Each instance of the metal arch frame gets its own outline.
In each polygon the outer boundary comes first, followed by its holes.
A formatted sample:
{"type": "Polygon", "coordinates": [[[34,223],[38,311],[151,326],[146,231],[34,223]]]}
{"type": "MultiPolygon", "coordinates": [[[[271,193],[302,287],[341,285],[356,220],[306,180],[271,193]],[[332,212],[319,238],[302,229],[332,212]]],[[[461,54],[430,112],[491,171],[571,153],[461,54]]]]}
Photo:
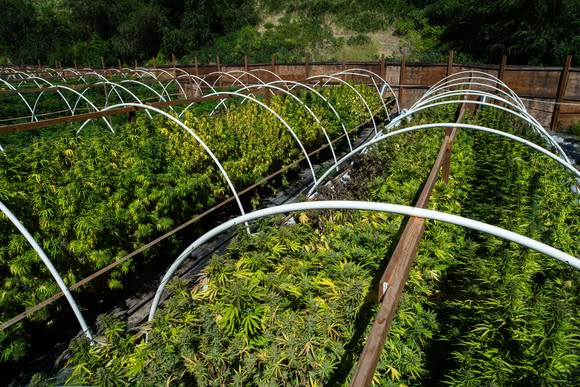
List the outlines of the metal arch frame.
{"type": "Polygon", "coordinates": [[[241,82],[240,77],[237,77],[229,72],[220,71],[216,71],[206,74],[204,77],[204,79],[209,77],[213,75],[217,75],[217,76],[216,80],[211,84],[214,89],[216,85],[223,76],[227,76],[231,78],[233,78],[232,86],[236,84],[237,81],[243,88],[247,85],[242,81],[241,82]]]}
{"type": "Polygon", "coordinates": [[[241,93],[225,91],[220,91],[214,93],[208,94],[202,97],[203,98],[218,96],[226,96],[231,97],[233,96],[248,99],[269,111],[272,114],[284,125],[298,144],[302,152],[306,159],[310,169],[314,184],[317,180],[316,175],[312,163],[308,154],[302,143],[290,125],[276,112],[268,106],[255,98],[249,96],[241,93]]]}
{"type": "MultiPolygon", "coordinates": [[[[523,106],[519,100],[515,98],[512,94],[494,85],[484,83],[469,81],[471,82],[463,82],[451,83],[445,84],[445,87],[442,87],[429,93],[426,93],[413,104],[414,105],[422,101],[433,98],[437,95],[452,91],[469,90],[478,90],[476,89],[461,89],[456,87],[465,85],[469,86],[473,85],[488,88],[498,92],[504,95],[508,98],[512,100],[511,104],[517,107],[518,110],[526,110],[525,106],[523,106]]],[[[470,78],[465,78],[472,80],[480,77],[470,78]]]]}
{"type": "Polygon", "coordinates": [[[136,84],[143,87],[152,92],[159,98],[159,102],[163,102],[168,101],[163,97],[164,96],[152,87],[141,81],[133,79],[125,79],[118,82],[119,85],[126,84],[136,84]]]}
{"type": "Polygon", "coordinates": [[[164,275],[156,292],[149,311],[148,322],[152,321],[159,304],[164,288],[184,260],[197,248],[219,234],[242,223],[273,215],[289,212],[311,210],[355,210],[383,212],[436,220],[468,228],[504,239],[532,249],[561,261],[575,268],[580,270],[580,259],[577,258],[543,243],[505,229],[468,218],[443,212],[414,207],[387,203],[352,201],[313,201],[280,205],[251,212],[245,215],[240,216],[223,223],[202,235],[185,249],[175,260],[164,275]]]}
{"type": "Polygon", "coordinates": [[[160,74],[165,74],[169,76],[170,78],[174,78],[174,75],[163,69],[159,68],[155,68],[151,69],[148,70],[151,70],[153,74],[155,74],[156,78],[159,79],[160,75],[160,74]],[[161,73],[159,74],[155,73],[158,72],[161,73]]]}
{"type": "Polygon", "coordinates": [[[122,67],[121,69],[124,73],[128,75],[129,74],[136,73],[138,74],[136,70],[133,68],[126,67],[122,67]]]}
{"type": "MultiPolygon", "coordinates": [[[[244,76],[249,76],[254,79],[258,81],[261,84],[265,84],[266,82],[259,77],[255,75],[250,72],[243,70],[237,70],[233,69],[235,70],[230,70],[226,73],[231,74],[235,74],[240,73],[240,75],[236,78],[238,79],[244,76]]],[[[246,86],[245,83],[244,86],[246,86]]]]}
{"type": "Polygon", "coordinates": [[[54,68],[49,67],[45,67],[43,71],[49,73],[51,76],[58,75],[58,71],[54,68]]]}
{"type": "Polygon", "coordinates": [[[128,75],[128,73],[132,72],[133,69],[132,69],[125,67],[119,67],[119,71],[122,77],[123,76],[125,79],[128,75]]]}
{"type": "MultiPolygon", "coordinates": [[[[568,162],[542,147],[527,140],[517,136],[501,131],[483,126],[457,123],[434,123],[427,124],[417,125],[389,132],[376,137],[361,145],[341,158],[338,162],[337,167],[349,160],[355,155],[372,145],[393,136],[405,133],[419,130],[439,128],[460,128],[477,130],[494,134],[505,137],[523,144],[542,153],[558,162],[575,175],[580,178],[580,171],[578,170],[568,162]]],[[[316,189],[330,174],[333,171],[328,169],[310,189],[307,194],[309,196],[313,194],[316,189]]]]}
{"type": "MultiPolygon", "coordinates": [[[[178,71],[184,74],[181,75],[188,75],[190,74],[186,71],[180,68],[176,67],[172,67],[168,69],[169,71],[174,70],[176,72],[178,71]]],[[[176,77],[175,75],[174,78],[176,77]]]]}
{"type": "Polygon", "coordinates": [[[366,69],[360,68],[350,68],[337,73],[331,75],[352,75],[369,77],[371,78],[383,105],[385,112],[389,115],[386,105],[385,106],[383,95],[384,87],[388,88],[393,96],[396,106],[398,113],[400,110],[400,106],[396,95],[388,82],[378,74],[372,71],[366,69]],[[383,86],[381,91],[376,83],[374,77],[376,77],[382,82],[383,86]]]}
{"type": "MultiPolygon", "coordinates": [[[[334,147],[326,130],[318,117],[307,104],[291,92],[287,90],[271,84],[257,84],[253,85],[249,85],[235,91],[241,93],[242,90],[248,90],[252,88],[269,88],[277,90],[289,96],[299,102],[309,113],[314,119],[322,131],[327,141],[331,151],[335,164],[337,163],[337,159],[334,147]]],[[[246,99],[244,97],[243,103],[246,99]]]]}
{"type": "MultiPolygon", "coordinates": [[[[503,81],[491,74],[484,72],[475,70],[473,71],[464,71],[452,74],[438,82],[427,91],[413,106],[417,105],[429,95],[437,93],[445,88],[466,85],[478,85],[487,87],[502,93],[502,94],[511,96],[516,106],[503,100],[503,102],[515,107],[520,112],[530,119],[524,119],[532,126],[534,126],[540,135],[548,140],[564,157],[570,163],[570,159],[560,146],[535,118],[529,114],[523,102],[517,94],[503,81]],[[490,85],[471,81],[475,79],[478,80],[484,80],[493,83],[490,85]],[[470,74],[470,77],[464,77],[463,74],[470,74]],[[473,74],[483,75],[485,76],[473,76],[473,74]],[[503,87],[507,92],[497,86],[503,87]],[[466,80],[468,82],[456,82],[466,80]]],[[[495,95],[488,93],[487,97],[498,99],[495,95]]]]}
{"type": "MultiPolygon", "coordinates": [[[[38,88],[41,88],[37,80],[40,80],[46,83],[49,87],[58,89],[56,91],[70,110],[72,116],[72,108],[67,98],[63,95],[59,89],[59,85],[56,85],[43,78],[34,76],[28,78],[28,80],[32,80],[36,84],[38,88]]],[[[36,116],[36,109],[38,102],[39,98],[43,95],[45,90],[42,90],[35,101],[33,108],[31,112],[32,116],[31,117],[31,122],[38,121],[38,119],[36,116]]],[[[64,86],[60,88],[64,88],[71,89],[64,86]]],[[[21,82],[19,86],[23,83],[21,82]]]]}
{"type": "MultiPolygon", "coordinates": [[[[105,70],[104,71],[105,76],[108,72],[109,73],[108,75],[109,77],[120,76],[124,78],[125,79],[127,78],[126,73],[125,73],[118,68],[114,67],[110,67],[105,70]]],[[[109,80],[110,80],[110,78],[106,78],[109,80]]]]}
{"type": "Polygon", "coordinates": [[[157,75],[153,73],[146,68],[142,67],[135,67],[135,69],[133,71],[138,73],[140,78],[141,78],[145,75],[147,75],[156,80],[158,80],[158,79],[157,75]]]}
{"type": "MultiPolygon", "coordinates": [[[[84,76],[94,76],[98,79],[102,81],[108,81],[108,79],[106,77],[91,69],[91,71],[86,72],[85,71],[84,76]]],[[[90,83],[87,81],[85,81],[85,83],[90,83]]]]}
{"type": "MultiPolygon", "coordinates": [[[[137,68],[130,70],[133,72],[138,74],[138,78],[141,79],[146,75],[147,75],[157,82],[161,88],[165,91],[164,85],[163,84],[159,79],[156,74],[153,73],[142,67],[135,67],[137,68]]],[[[171,97],[166,93],[167,98],[171,101],[171,97]]]]}
{"type": "Polygon", "coordinates": [[[385,111],[387,117],[389,116],[389,112],[384,101],[384,99],[381,94],[381,91],[378,86],[375,80],[372,76],[367,74],[344,70],[338,73],[331,74],[334,76],[342,76],[349,75],[353,76],[370,78],[374,86],[383,107],[385,111]]]}
{"type": "Polygon", "coordinates": [[[200,83],[202,83],[206,85],[212,92],[217,92],[217,90],[206,80],[202,77],[192,74],[185,74],[177,77],[177,79],[186,77],[191,79],[191,80],[195,81],[196,85],[200,91],[201,94],[203,95],[202,89],[200,85],[200,83]]]}
{"type": "MultiPolygon", "coordinates": [[[[266,84],[263,80],[256,76],[248,72],[241,70],[231,70],[227,72],[220,72],[221,73],[215,81],[214,80],[213,87],[221,79],[222,75],[227,75],[235,79],[234,80],[231,86],[235,85],[236,81],[242,84],[241,89],[235,90],[238,92],[243,89],[247,89],[249,85],[246,85],[240,78],[245,75],[250,75],[259,82],[258,85],[264,85],[266,84]],[[234,73],[241,73],[237,78],[234,73]]],[[[218,103],[218,105],[211,111],[210,116],[222,105],[227,109],[227,104],[226,106],[225,98],[218,103]]],[[[217,72],[213,72],[205,76],[208,76],[217,73],[217,72]]],[[[250,84],[251,86],[255,84],[250,84]]]]}
{"type": "MultiPolygon", "coordinates": [[[[209,87],[212,93],[217,93],[218,91],[210,84],[203,78],[195,75],[189,74],[185,75],[181,75],[176,78],[183,78],[187,77],[195,82],[196,86],[200,93],[203,98],[204,94],[203,96],[203,90],[197,80],[199,80],[199,82],[203,83],[209,87]]],[[[198,102],[192,102],[186,106],[179,114],[178,117],[181,118],[184,113],[188,110],[195,104],[198,102]]],[[[226,105],[223,106],[227,109],[226,105]]]]}
{"type": "Polygon", "coordinates": [[[121,70],[115,67],[110,67],[105,70],[107,72],[114,72],[120,74],[122,74],[121,70]]]}
{"type": "Polygon", "coordinates": [[[38,81],[42,81],[50,87],[54,86],[54,84],[42,77],[35,75],[28,74],[26,78],[20,78],[21,82],[17,84],[16,88],[20,88],[22,84],[28,81],[32,81],[38,87],[36,88],[41,88],[41,86],[38,81]]]}
{"type": "MultiPolygon", "coordinates": [[[[464,103],[469,104],[473,104],[492,107],[509,113],[518,117],[529,123],[531,122],[523,115],[510,109],[506,108],[502,106],[481,101],[461,100],[448,100],[444,101],[436,102],[428,105],[420,106],[397,117],[387,125],[386,130],[390,129],[394,126],[404,118],[410,115],[419,111],[427,109],[433,107],[451,104],[462,104],[464,103]]],[[[549,142],[559,151],[569,164],[571,162],[566,154],[552,137],[548,135],[549,142]]]]}
{"type": "Polygon", "coordinates": [[[63,73],[64,70],[59,72],[59,71],[55,69],[54,74],[55,78],[59,79],[64,82],[66,82],[66,79],[63,73]]]}
{"type": "Polygon", "coordinates": [[[86,84],[89,82],[84,78],[82,73],[75,69],[68,68],[63,70],[63,77],[65,71],[71,72],[78,77],[79,80],[86,84]]]}
{"type": "Polygon", "coordinates": [[[284,80],[280,79],[279,81],[274,81],[267,83],[271,85],[277,84],[284,83],[288,89],[288,84],[292,84],[295,86],[301,86],[320,97],[329,107],[336,117],[337,117],[342,128],[348,143],[349,149],[353,150],[349,134],[346,128],[342,119],[332,104],[323,94],[319,92],[314,88],[307,84],[302,83],[295,81],[288,80],[284,80]]]}
{"type": "MultiPolygon", "coordinates": [[[[24,96],[19,92],[17,92],[17,95],[22,99],[26,106],[29,110],[31,114],[31,117],[34,117],[33,109],[32,108],[24,96]]],[[[18,89],[16,88],[11,84],[5,80],[1,78],[0,77],[0,82],[1,82],[5,85],[11,90],[13,90],[17,91],[18,89]]]]}
{"type": "MultiPolygon", "coordinates": [[[[449,91],[435,95],[429,98],[418,101],[409,108],[409,111],[413,111],[424,106],[427,106],[431,103],[440,99],[459,96],[476,96],[496,100],[505,104],[513,108],[512,111],[520,114],[524,117],[526,122],[535,128],[538,133],[545,133],[544,129],[526,110],[521,108],[513,103],[497,95],[485,91],[468,89],[466,90],[455,90],[449,91]]],[[[483,103],[486,103],[484,99],[483,103]]]]}
{"type": "MultiPolygon", "coordinates": [[[[162,110],[145,104],[133,103],[124,103],[122,104],[112,105],[100,110],[105,111],[112,110],[118,108],[130,106],[136,107],[153,111],[172,121],[191,135],[205,151],[215,163],[223,177],[224,177],[233,195],[242,215],[245,214],[243,207],[236,190],[232,182],[219,160],[203,140],[190,128],[181,121],[173,116],[162,110]]],[[[80,132],[91,119],[89,119],[84,122],[78,132],[80,132]]]]}
{"type": "Polygon", "coordinates": [[[5,70],[9,70],[13,72],[11,72],[6,74],[6,79],[20,79],[27,78],[30,74],[20,71],[18,71],[12,68],[8,68],[5,70]],[[16,77],[18,76],[19,78],[16,77]]]}
{"type": "MultiPolygon", "coordinates": [[[[375,135],[379,133],[375,122],[373,113],[365,98],[360,93],[355,87],[340,78],[330,75],[317,75],[306,78],[306,81],[324,78],[332,79],[340,82],[341,83],[346,85],[357,94],[357,95],[363,102],[369,113],[369,117],[373,124],[375,135]]],[[[323,85],[327,85],[328,81],[323,84],[323,85]]]]}
{"type": "MultiPolygon", "coordinates": [[[[169,97],[169,100],[171,100],[171,95],[167,89],[168,89],[170,85],[174,82],[178,85],[177,86],[181,92],[181,96],[182,94],[185,99],[186,96],[185,91],[179,82],[177,82],[177,78],[173,77],[168,82],[164,84],[163,89],[164,94],[169,97]]],[[[160,79],[159,81],[162,85],[163,83],[160,79]]]]}
{"type": "Polygon", "coordinates": [[[66,78],[65,73],[69,72],[78,77],[83,83],[87,83],[87,81],[83,78],[81,73],[77,70],[72,68],[64,68],[58,73],[60,77],[63,81],[66,81],[66,78]]]}
{"type": "Polygon", "coordinates": [[[162,93],[164,92],[168,100],[171,100],[171,96],[167,93],[166,89],[163,84],[159,79],[156,74],[146,70],[146,69],[141,67],[137,67],[131,71],[138,73],[142,73],[142,75],[138,75],[138,79],[142,79],[144,75],[148,75],[149,76],[161,87],[162,91],[162,93]]]}
{"type": "Polygon", "coordinates": [[[561,153],[565,155],[563,151],[559,145],[533,116],[529,114],[525,107],[523,109],[509,101],[494,94],[479,90],[473,90],[470,89],[466,90],[460,90],[448,91],[434,96],[425,100],[416,103],[408,110],[412,110],[442,98],[458,96],[476,96],[483,97],[484,99],[481,104],[486,103],[485,98],[488,98],[499,101],[509,106],[513,107],[516,113],[520,113],[519,117],[523,119],[532,127],[533,127],[538,134],[546,139],[561,153]]]}
{"type": "Polygon", "coordinates": [[[93,337],[89,328],[74,298],[58,272],[44,251],[25,227],[7,207],[0,200],[0,209],[4,214],[16,227],[25,238],[40,258],[51,274],[66,298],[78,321],[84,334],[92,343],[93,337]]]}
{"type": "Polygon", "coordinates": [[[265,72],[273,76],[279,81],[284,81],[284,79],[274,72],[263,68],[256,68],[249,71],[250,73],[255,72],[260,72],[258,71],[265,72]]]}
{"type": "Polygon", "coordinates": [[[523,102],[520,98],[507,84],[497,77],[489,73],[477,70],[467,70],[453,73],[437,82],[432,87],[427,90],[425,94],[429,93],[433,90],[437,89],[446,83],[456,80],[464,79],[469,77],[462,77],[466,74],[476,75],[476,79],[488,80],[497,84],[505,88],[514,98],[522,106],[524,106],[523,102]]]}
{"type": "MultiPolygon", "coordinates": [[[[118,87],[125,91],[136,100],[136,102],[143,104],[143,102],[131,91],[127,88],[117,83],[109,81],[104,82],[98,82],[93,85],[107,85],[111,86],[111,90],[107,93],[107,101],[114,90],[115,92],[121,102],[122,103],[126,103],[125,102],[120,94],[117,90],[118,87]]],[[[81,99],[80,96],[75,103],[73,110],[73,115],[76,110],[77,106],[81,99]]],[[[82,91],[81,95],[83,95],[88,91],[93,88],[87,88],[82,91]]],[[[149,111],[146,112],[151,120],[152,117],[149,111]]]]}
{"type": "MultiPolygon", "coordinates": [[[[175,75],[163,69],[155,68],[153,69],[152,69],[154,76],[155,74],[156,79],[163,89],[163,91],[169,100],[171,100],[171,98],[167,90],[167,87],[176,79],[175,75]],[[168,76],[170,81],[166,84],[163,83],[161,77],[162,73],[168,76]],[[154,72],[159,72],[159,74],[158,74],[154,72]]],[[[185,95],[184,89],[180,87],[183,94],[185,95]]]]}
{"type": "Polygon", "coordinates": [[[170,85],[175,82],[180,90],[181,92],[181,96],[182,94],[185,99],[187,97],[186,93],[181,84],[178,82],[176,77],[173,77],[165,84],[163,90],[167,96],[170,96],[169,92],[167,90],[170,85]]]}
{"type": "MultiPolygon", "coordinates": [[[[58,93],[60,94],[60,91],[57,89],[63,89],[71,92],[79,97],[89,104],[95,111],[95,112],[99,112],[99,109],[88,99],[83,95],[77,91],[69,87],[62,85],[54,85],[50,87],[56,88],[58,93]]],[[[44,93],[44,89],[38,96],[35,102],[34,107],[34,113],[36,110],[37,104],[44,93]]],[[[111,125],[105,117],[102,118],[113,134],[114,130],[111,125]]],[[[70,106],[68,102],[65,97],[65,100],[71,111],[71,115],[74,115],[74,112],[70,106]]]]}

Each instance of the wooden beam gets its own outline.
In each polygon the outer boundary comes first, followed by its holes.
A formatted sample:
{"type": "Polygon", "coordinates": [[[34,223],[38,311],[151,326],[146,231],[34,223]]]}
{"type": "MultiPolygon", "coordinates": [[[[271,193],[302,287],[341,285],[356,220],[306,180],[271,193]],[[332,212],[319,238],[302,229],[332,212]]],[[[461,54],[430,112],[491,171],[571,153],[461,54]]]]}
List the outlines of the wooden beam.
{"type": "Polygon", "coordinates": [[[505,76],[505,72],[507,63],[507,55],[503,54],[505,55],[502,55],[500,64],[498,72],[498,78],[503,81],[505,76]]]}
{"type": "Polygon", "coordinates": [[[568,55],[565,64],[561,73],[556,98],[556,103],[554,107],[551,124],[550,126],[551,130],[556,130],[558,125],[560,110],[560,104],[563,100],[565,95],[572,59],[572,55],[568,55]]]}
{"type": "MultiPolygon", "coordinates": [[[[111,110],[85,113],[81,114],[41,120],[42,121],[31,122],[1,126],[0,129],[0,135],[9,134],[35,129],[75,122],[84,121],[88,119],[92,119],[128,113],[132,111],[142,110],[142,108],[131,106],[124,107],[118,108],[111,110]]],[[[186,105],[195,102],[201,102],[205,100],[210,100],[223,99],[223,96],[212,96],[204,98],[200,97],[174,100],[170,101],[166,101],[147,104],[149,106],[160,108],[165,107],[179,105],[186,105]]]]}
{"type": "MultiPolygon", "coordinates": [[[[381,279],[379,283],[378,296],[380,307],[351,381],[350,386],[370,386],[394,316],[401,297],[404,286],[421,239],[423,235],[425,218],[410,217],[381,279]]],[[[454,129],[446,133],[435,162],[415,206],[421,208],[426,207],[440,171],[451,148],[456,132],[454,129]]],[[[455,122],[460,122],[463,118],[465,108],[462,104],[455,122]]]]}
{"type": "Polygon", "coordinates": [[[448,55],[448,60],[446,74],[447,77],[453,73],[453,66],[454,56],[454,52],[453,50],[449,50],[448,55]]]}
{"type": "Polygon", "coordinates": [[[399,93],[398,98],[400,106],[404,106],[404,86],[406,74],[406,59],[407,55],[404,51],[401,58],[400,70],[399,81],[399,93]]]}
{"type": "Polygon", "coordinates": [[[380,67],[380,74],[381,78],[385,79],[386,78],[385,63],[385,53],[381,54],[380,67]]]}

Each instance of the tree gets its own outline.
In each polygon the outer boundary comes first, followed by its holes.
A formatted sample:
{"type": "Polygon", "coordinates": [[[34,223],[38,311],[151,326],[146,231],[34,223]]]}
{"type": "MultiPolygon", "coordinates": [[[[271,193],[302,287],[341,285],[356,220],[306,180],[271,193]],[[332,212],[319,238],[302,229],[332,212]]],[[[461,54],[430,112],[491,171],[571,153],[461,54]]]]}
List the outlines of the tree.
{"type": "Polygon", "coordinates": [[[580,0],[495,0],[484,2],[476,0],[439,0],[425,9],[432,22],[444,26],[445,30],[441,38],[450,49],[469,54],[479,61],[495,63],[502,54],[510,55],[510,63],[542,65],[561,65],[568,54],[580,54],[580,0]]]}
{"type": "Polygon", "coordinates": [[[27,46],[31,43],[33,34],[34,18],[34,9],[31,0],[14,1],[10,0],[0,0],[0,9],[2,9],[3,20],[0,24],[0,56],[4,56],[13,60],[18,60],[22,59],[23,53],[27,50],[27,46]]]}

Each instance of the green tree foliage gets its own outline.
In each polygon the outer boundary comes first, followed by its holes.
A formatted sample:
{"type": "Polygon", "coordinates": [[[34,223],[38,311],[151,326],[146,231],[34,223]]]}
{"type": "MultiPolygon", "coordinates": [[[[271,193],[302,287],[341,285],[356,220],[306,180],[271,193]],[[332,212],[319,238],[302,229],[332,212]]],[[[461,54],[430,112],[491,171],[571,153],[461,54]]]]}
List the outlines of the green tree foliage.
{"type": "Polygon", "coordinates": [[[192,52],[217,37],[238,29],[248,24],[256,24],[256,19],[253,0],[219,1],[189,1],[153,0],[148,1],[132,0],[53,0],[48,1],[30,0],[2,0],[0,4],[3,20],[0,30],[0,54],[15,62],[34,63],[39,60],[53,64],[56,60],[71,64],[76,60],[81,65],[99,66],[101,55],[109,63],[114,63],[118,59],[131,62],[135,60],[143,61],[157,55],[160,50],[180,56],[192,52]]]}
{"type": "Polygon", "coordinates": [[[445,30],[441,38],[448,47],[463,53],[471,54],[476,60],[489,63],[497,63],[499,57],[503,54],[509,55],[510,63],[545,65],[562,65],[567,54],[580,55],[580,2],[576,0],[497,0],[484,2],[475,0],[437,0],[427,7],[426,12],[432,22],[444,26],[445,30]]]}

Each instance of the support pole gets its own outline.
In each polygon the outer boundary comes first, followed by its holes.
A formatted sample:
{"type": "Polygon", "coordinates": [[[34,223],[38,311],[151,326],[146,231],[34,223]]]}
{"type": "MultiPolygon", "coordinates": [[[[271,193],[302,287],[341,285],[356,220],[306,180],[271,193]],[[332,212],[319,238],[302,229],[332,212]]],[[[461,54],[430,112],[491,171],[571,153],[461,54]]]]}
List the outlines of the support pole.
{"type": "Polygon", "coordinates": [[[552,121],[550,126],[551,130],[556,130],[558,125],[559,118],[560,112],[560,104],[563,100],[565,95],[572,59],[572,55],[568,55],[564,66],[560,76],[560,79],[556,97],[556,102],[553,113],[552,117],[552,121]]]}
{"type": "Polygon", "coordinates": [[[380,67],[380,76],[382,79],[386,79],[385,61],[385,53],[381,54],[380,67]]]}
{"type": "Polygon", "coordinates": [[[503,54],[505,55],[502,55],[500,64],[498,72],[498,78],[503,81],[505,76],[505,71],[507,63],[507,55],[503,54]]]}
{"type": "Polygon", "coordinates": [[[406,74],[406,64],[407,56],[406,52],[403,52],[402,54],[400,67],[399,84],[399,94],[398,99],[401,106],[405,106],[404,99],[404,86],[406,74]]]}
{"type": "MultiPolygon", "coordinates": [[[[370,332],[349,386],[370,386],[394,316],[413,261],[424,231],[425,218],[410,217],[395,249],[387,267],[380,281],[377,295],[380,305],[374,324],[370,332]]],[[[446,157],[450,157],[450,151],[456,132],[456,128],[452,128],[446,135],[441,145],[438,155],[418,200],[415,205],[416,209],[426,207],[440,171],[446,161],[446,157]]],[[[465,111],[463,104],[458,113],[456,122],[461,122],[465,111]]]]}
{"type": "MultiPolygon", "coordinates": [[[[270,71],[274,73],[276,73],[276,59],[275,55],[272,55],[271,60],[271,67],[270,71]]],[[[276,79],[272,79],[273,82],[276,79]]]]}
{"type": "Polygon", "coordinates": [[[451,75],[453,72],[454,53],[454,51],[453,50],[449,50],[448,55],[448,60],[446,74],[447,77],[451,75]]]}

